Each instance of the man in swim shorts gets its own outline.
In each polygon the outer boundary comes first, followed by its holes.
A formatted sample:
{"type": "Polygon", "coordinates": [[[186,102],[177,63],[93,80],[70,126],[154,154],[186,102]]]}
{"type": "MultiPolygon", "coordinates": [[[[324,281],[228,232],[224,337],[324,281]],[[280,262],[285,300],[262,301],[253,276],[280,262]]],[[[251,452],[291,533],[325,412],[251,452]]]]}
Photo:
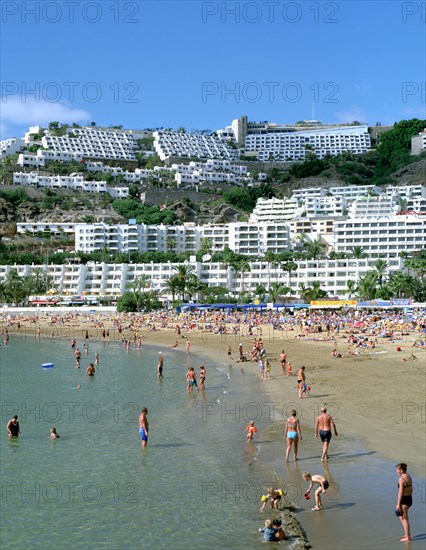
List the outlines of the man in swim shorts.
{"type": "Polygon", "coordinates": [[[194,388],[198,390],[198,385],[197,383],[195,371],[193,367],[189,367],[187,373],[186,377],[187,383],[187,389],[190,393],[191,392],[195,389],[194,388]]]}
{"type": "Polygon", "coordinates": [[[321,461],[328,460],[329,457],[327,453],[329,444],[331,440],[332,434],[331,428],[333,427],[336,436],[338,436],[337,429],[332,417],[328,414],[325,406],[321,408],[321,414],[317,417],[315,427],[315,436],[318,440],[318,433],[323,444],[323,448],[322,452],[321,461]]]}
{"type": "Polygon", "coordinates": [[[142,448],[146,446],[148,442],[149,424],[147,417],[148,412],[148,408],[142,408],[141,412],[139,416],[139,434],[141,438],[141,442],[142,448]]]}

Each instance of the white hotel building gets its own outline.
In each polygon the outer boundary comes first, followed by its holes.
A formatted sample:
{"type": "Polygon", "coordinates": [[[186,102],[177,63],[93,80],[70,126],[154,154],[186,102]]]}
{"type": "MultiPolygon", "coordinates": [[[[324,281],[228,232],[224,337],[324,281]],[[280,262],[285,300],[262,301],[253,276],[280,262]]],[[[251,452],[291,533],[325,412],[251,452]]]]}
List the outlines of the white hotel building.
{"type": "Polygon", "coordinates": [[[75,251],[90,252],[107,248],[113,252],[157,252],[196,253],[200,248],[202,239],[207,238],[211,240],[212,252],[222,251],[226,246],[237,253],[255,256],[267,250],[277,253],[286,251],[290,249],[290,229],[286,223],[268,222],[255,223],[245,222],[238,222],[227,224],[210,224],[199,226],[192,223],[186,223],[182,225],[129,225],[125,224],[109,225],[101,223],[95,224],[75,224],[75,251]]]}
{"type": "Polygon", "coordinates": [[[318,128],[310,130],[304,130],[290,129],[278,132],[272,130],[265,134],[248,134],[245,140],[245,151],[257,151],[259,161],[273,160],[283,162],[303,161],[312,153],[320,160],[327,155],[336,156],[348,151],[354,154],[366,153],[371,148],[371,142],[368,127],[364,126],[347,126],[328,128],[318,128]]]}
{"type": "MultiPolygon", "coordinates": [[[[417,189],[392,189],[390,193],[384,192],[380,197],[358,198],[351,203],[351,213],[354,217],[332,217],[325,215],[311,218],[299,216],[290,218],[288,210],[295,200],[259,199],[250,221],[225,224],[209,224],[202,226],[191,223],[181,225],[91,224],[75,224],[75,250],[89,252],[106,248],[112,252],[159,251],[188,252],[193,255],[188,263],[194,270],[202,282],[210,286],[222,286],[234,295],[240,293],[244,280],[244,290],[253,293],[256,285],[277,282],[291,287],[293,295],[297,295],[300,283],[311,286],[314,281],[321,281],[323,289],[331,296],[347,298],[347,284],[349,280],[357,281],[369,271],[377,258],[383,257],[389,265],[387,275],[401,271],[404,265],[399,253],[426,249],[426,214],[405,214],[392,212],[398,196],[413,196],[415,201],[423,201],[424,186],[413,186],[417,189]],[[280,266],[262,261],[263,254],[267,251],[278,253],[292,250],[302,234],[309,240],[319,240],[329,245],[329,250],[350,254],[355,246],[361,246],[368,258],[358,260],[350,258],[335,260],[297,260],[297,270],[289,276],[280,266]],[[251,257],[250,268],[243,276],[228,266],[208,261],[196,263],[195,256],[205,238],[211,239],[212,253],[227,248],[251,257]],[[288,219],[276,217],[283,212],[288,219]]],[[[174,274],[176,265],[170,263],[156,264],[103,264],[46,266],[61,293],[100,295],[118,297],[135,277],[146,275],[151,277],[153,286],[163,294],[167,279],[174,274]]],[[[35,232],[49,229],[54,232],[73,233],[69,224],[32,224],[18,223],[18,232],[35,232]]],[[[297,193],[298,201],[307,202],[328,198],[337,199],[338,195],[326,196],[323,189],[305,189],[297,193]]],[[[0,266],[0,282],[7,274],[13,266],[0,266]]],[[[20,274],[28,274],[35,266],[17,266],[20,274]]],[[[350,202],[355,196],[343,200],[350,202]]]]}
{"type": "MultiPolygon", "coordinates": [[[[250,262],[250,271],[244,272],[244,279],[241,273],[237,273],[230,267],[223,264],[210,262],[196,262],[193,258],[186,264],[192,268],[201,281],[209,286],[219,286],[227,289],[230,295],[237,296],[243,289],[253,294],[257,285],[278,282],[292,289],[291,296],[298,296],[301,282],[310,287],[316,280],[322,283],[321,288],[329,295],[347,299],[347,281],[352,280],[357,281],[368,271],[372,270],[372,264],[368,259],[358,260],[353,259],[337,260],[297,261],[297,269],[290,276],[279,267],[260,261],[250,262]]],[[[117,298],[124,292],[132,281],[142,275],[150,277],[152,288],[159,291],[161,297],[171,300],[171,295],[166,293],[166,282],[175,272],[179,264],[167,263],[127,264],[89,263],[85,265],[70,264],[45,266],[53,281],[52,286],[61,294],[80,295],[84,293],[93,296],[117,298]]],[[[32,270],[41,266],[0,266],[0,282],[4,281],[11,269],[16,269],[21,276],[32,274],[32,270]]],[[[388,274],[396,273],[402,269],[403,265],[401,258],[391,258],[389,262],[388,274]]]]}
{"type": "Polygon", "coordinates": [[[14,185],[28,185],[52,189],[67,189],[80,190],[85,192],[98,193],[108,193],[114,198],[127,198],[129,194],[129,188],[126,186],[110,186],[104,181],[86,181],[83,176],[78,174],[72,174],[69,176],[43,176],[36,172],[13,172],[13,181],[14,185]]]}
{"type": "MultiPolygon", "coordinates": [[[[40,143],[42,148],[38,149],[35,155],[31,155],[24,153],[19,155],[18,164],[22,166],[44,166],[47,162],[56,161],[61,161],[65,162],[74,161],[80,162],[84,159],[100,159],[130,161],[136,162],[135,150],[136,146],[136,135],[125,131],[117,131],[110,129],[100,129],[88,127],[81,128],[67,128],[66,134],[62,136],[51,135],[48,131],[42,138],[40,143]]],[[[25,140],[29,139],[30,133],[28,131],[25,140]]],[[[35,131],[39,127],[33,127],[35,131]]]]}
{"type": "Polygon", "coordinates": [[[215,136],[210,136],[193,133],[159,131],[153,132],[154,140],[154,148],[161,160],[164,160],[172,156],[185,157],[190,157],[212,159],[231,159],[238,158],[235,150],[230,147],[215,136]]]}
{"type": "Polygon", "coordinates": [[[426,216],[410,215],[395,215],[390,217],[381,217],[357,218],[334,221],[334,244],[336,252],[349,252],[356,246],[361,246],[370,258],[377,258],[382,255],[385,259],[398,257],[401,252],[411,252],[426,249],[426,216]]]}

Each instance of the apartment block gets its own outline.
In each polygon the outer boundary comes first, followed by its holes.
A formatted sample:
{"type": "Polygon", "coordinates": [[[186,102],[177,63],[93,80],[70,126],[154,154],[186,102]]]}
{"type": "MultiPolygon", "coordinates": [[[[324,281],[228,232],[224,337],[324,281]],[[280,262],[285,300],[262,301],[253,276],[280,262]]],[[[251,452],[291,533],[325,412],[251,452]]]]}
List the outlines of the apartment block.
{"type": "MultiPolygon", "coordinates": [[[[261,284],[267,287],[269,283],[279,283],[290,288],[292,296],[298,296],[301,282],[308,287],[317,281],[321,281],[321,288],[326,291],[328,296],[348,298],[347,284],[349,280],[357,281],[373,268],[373,263],[367,259],[358,260],[352,259],[344,260],[321,260],[297,261],[295,271],[289,274],[278,265],[273,265],[263,261],[250,261],[248,270],[243,273],[235,271],[232,267],[216,262],[197,262],[193,260],[186,263],[207,286],[217,286],[227,289],[230,296],[236,297],[244,290],[253,294],[257,285],[261,284]]],[[[92,296],[117,298],[125,292],[131,282],[143,275],[149,276],[153,288],[164,299],[171,300],[172,296],[166,290],[167,280],[176,273],[179,264],[169,263],[127,264],[98,263],[78,264],[71,263],[62,265],[46,265],[45,269],[52,278],[52,284],[60,294],[81,295],[86,293],[92,296]]],[[[37,266],[4,266],[0,267],[0,283],[4,281],[11,269],[16,269],[20,276],[30,275],[37,266]]],[[[403,264],[401,258],[390,258],[388,264],[388,276],[402,270],[403,264]]]]}
{"type": "Polygon", "coordinates": [[[426,216],[412,215],[393,215],[392,217],[362,218],[339,220],[334,221],[335,252],[349,252],[356,246],[361,246],[366,254],[370,257],[377,257],[382,256],[386,258],[398,257],[401,252],[408,253],[426,248],[426,216]]]}
{"type": "Polygon", "coordinates": [[[236,151],[216,137],[193,133],[157,131],[153,133],[154,138],[154,148],[161,160],[164,160],[172,156],[185,157],[190,157],[212,159],[232,159],[237,158],[236,151]]]}

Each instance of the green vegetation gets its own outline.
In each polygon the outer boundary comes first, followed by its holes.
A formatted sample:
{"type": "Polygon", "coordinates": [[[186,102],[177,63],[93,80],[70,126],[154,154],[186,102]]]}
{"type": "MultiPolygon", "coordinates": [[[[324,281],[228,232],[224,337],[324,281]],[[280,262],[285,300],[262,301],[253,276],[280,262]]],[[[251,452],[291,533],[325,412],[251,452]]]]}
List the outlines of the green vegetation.
{"type": "Polygon", "coordinates": [[[380,185],[387,184],[391,181],[393,173],[402,168],[425,157],[426,152],[419,156],[411,156],[411,138],[423,130],[426,126],[426,120],[413,119],[409,120],[403,120],[395,124],[392,129],[382,134],[378,148],[361,155],[357,155],[347,152],[336,157],[328,156],[322,159],[311,157],[302,162],[292,164],[288,169],[275,167],[268,171],[268,177],[270,181],[281,183],[287,183],[291,176],[296,180],[314,176],[329,177],[334,173],[348,184],[367,184],[380,185]]]}
{"type": "Polygon", "coordinates": [[[407,271],[393,273],[392,275],[388,275],[388,263],[381,259],[376,260],[372,265],[372,270],[368,271],[358,282],[356,287],[351,286],[351,292],[363,300],[369,300],[377,298],[388,299],[391,297],[404,298],[411,298],[415,301],[420,302],[426,301],[426,250],[422,250],[405,259],[405,266],[407,271]]]}
{"type": "Polygon", "coordinates": [[[149,276],[145,275],[141,275],[128,285],[129,291],[126,291],[119,299],[117,303],[117,312],[128,312],[151,311],[155,309],[161,309],[163,305],[158,298],[157,292],[153,290],[149,290],[151,285],[151,280],[149,276]]]}
{"type": "Polygon", "coordinates": [[[226,202],[246,212],[251,212],[255,207],[257,199],[261,197],[275,196],[274,190],[271,185],[267,183],[268,184],[262,184],[256,187],[243,188],[237,187],[230,188],[223,193],[223,197],[226,202]]]}
{"type": "Polygon", "coordinates": [[[4,282],[0,282],[0,299],[8,303],[19,304],[26,302],[29,296],[33,294],[45,294],[52,289],[53,278],[49,275],[45,269],[37,268],[32,271],[31,275],[21,276],[18,273],[16,269],[11,269],[8,274],[4,282]]]}
{"type": "Polygon", "coordinates": [[[157,154],[149,157],[145,156],[144,152],[138,152],[136,153],[136,157],[138,164],[138,168],[152,169],[156,166],[164,166],[164,163],[157,154]]]}
{"type": "Polygon", "coordinates": [[[0,190],[0,198],[4,199],[8,204],[11,208],[15,209],[17,207],[21,204],[27,202],[32,202],[28,194],[24,189],[20,188],[14,189],[6,189],[0,190]]]}
{"type": "Polygon", "coordinates": [[[147,206],[143,204],[138,200],[129,198],[125,199],[117,199],[113,201],[112,206],[116,212],[128,219],[136,219],[138,224],[144,223],[147,224],[173,224],[176,220],[176,215],[170,210],[166,209],[162,210],[157,206],[147,206]]]}
{"type": "Polygon", "coordinates": [[[69,125],[67,124],[61,124],[57,121],[55,121],[49,123],[48,128],[50,133],[55,136],[64,136],[69,125]]]}

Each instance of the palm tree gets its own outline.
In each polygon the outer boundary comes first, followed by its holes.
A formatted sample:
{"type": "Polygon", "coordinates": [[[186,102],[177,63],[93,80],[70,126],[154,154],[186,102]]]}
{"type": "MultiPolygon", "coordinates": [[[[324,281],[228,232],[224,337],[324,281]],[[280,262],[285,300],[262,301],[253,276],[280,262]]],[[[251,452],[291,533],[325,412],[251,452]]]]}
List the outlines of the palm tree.
{"type": "Polygon", "coordinates": [[[288,261],[281,265],[283,271],[287,272],[288,276],[288,286],[291,290],[291,273],[296,271],[298,267],[298,265],[293,261],[288,261]]]}
{"type": "Polygon", "coordinates": [[[236,272],[240,272],[242,281],[241,282],[241,295],[243,294],[245,290],[244,285],[244,273],[250,271],[250,265],[249,261],[245,256],[241,255],[239,255],[232,263],[231,265],[236,272]]]}
{"type": "Polygon", "coordinates": [[[327,247],[328,246],[324,243],[319,242],[321,241],[311,241],[306,244],[306,255],[307,259],[317,260],[318,259],[325,256],[327,247]]]}
{"type": "Polygon", "coordinates": [[[151,278],[147,275],[141,275],[128,284],[127,287],[133,291],[135,300],[137,307],[138,311],[140,311],[144,300],[144,295],[146,294],[145,289],[150,288],[151,286],[151,278]]]}
{"type": "Polygon", "coordinates": [[[16,269],[11,269],[6,278],[4,287],[4,291],[6,296],[8,300],[17,305],[21,302],[27,299],[30,294],[27,286],[23,278],[19,276],[19,275],[16,269]]]}
{"type": "Polygon", "coordinates": [[[321,286],[322,283],[319,281],[314,281],[311,288],[310,289],[309,296],[310,300],[317,300],[323,298],[327,295],[327,292],[322,289],[321,286]]]}
{"type": "Polygon", "coordinates": [[[212,239],[208,238],[202,238],[200,242],[200,244],[199,253],[203,256],[206,254],[211,254],[212,250],[212,239]]]}
{"type": "Polygon", "coordinates": [[[304,283],[300,283],[299,288],[299,294],[301,298],[304,302],[306,302],[310,299],[309,298],[310,287],[306,287],[304,283]]]}
{"type": "Polygon", "coordinates": [[[375,299],[377,292],[378,276],[375,271],[369,271],[359,280],[358,287],[358,294],[361,299],[366,300],[375,299]]]}
{"type": "Polygon", "coordinates": [[[327,295],[327,292],[321,289],[321,281],[314,281],[311,287],[306,287],[304,283],[300,283],[299,289],[300,295],[304,301],[310,301],[317,300],[323,298],[327,295]]]}
{"type": "Polygon", "coordinates": [[[177,275],[174,275],[167,280],[166,280],[165,284],[166,288],[172,295],[172,301],[175,301],[175,297],[180,288],[180,283],[177,277],[177,275]]]}
{"type": "Polygon", "coordinates": [[[289,293],[290,289],[287,287],[277,282],[273,282],[269,290],[269,298],[270,302],[275,303],[279,302],[282,297],[289,293]]]}
{"type": "MultiPolygon", "coordinates": [[[[258,298],[260,302],[264,302],[266,295],[266,291],[267,293],[265,286],[262,284],[258,283],[255,288],[254,292],[257,297],[258,295],[258,298]]],[[[269,293],[270,295],[270,290],[269,293]]]]}
{"type": "Polygon", "coordinates": [[[49,275],[46,268],[37,267],[33,269],[30,275],[25,277],[25,282],[28,287],[30,294],[46,294],[49,289],[53,287],[53,277],[49,275]]]}
{"type": "Polygon", "coordinates": [[[366,255],[362,246],[354,246],[352,250],[352,257],[355,259],[362,259],[366,257],[368,255],[366,255]]]}
{"type": "Polygon", "coordinates": [[[391,275],[386,285],[391,295],[399,298],[404,297],[410,297],[415,283],[415,279],[410,275],[406,273],[396,272],[391,275]]]}
{"type": "Polygon", "coordinates": [[[386,273],[389,266],[389,265],[385,260],[379,259],[374,263],[374,269],[377,274],[378,278],[378,281],[380,289],[382,289],[385,276],[386,273]]]}
{"type": "Polygon", "coordinates": [[[181,294],[182,303],[184,300],[185,292],[186,292],[188,284],[192,277],[197,277],[192,267],[187,265],[183,264],[175,268],[176,272],[175,276],[176,276],[178,283],[178,288],[181,294]]]}
{"type": "Polygon", "coordinates": [[[268,265],[268,290],[269,292],[271,286],[270,275],[270,270],[271,264],[273,264],[276,260],[277,255],[273,252],[268,250],[266,250],[264,254],[264,261],[266,261],[268,265]]]}
{"type": "Polygon", "coordinates": [[[411,269],[420,280],[423,285],[425,281],[426,269],[426,253],[422,252],[421,253],[407,260],[405,266],[406,264],[407,269],[411,269]]]}
{"type": "Polygon", "coordinates": [[[194,274],[194,275],[189,276],[187,283],[187,292],[191,300],[194,294],[198,294],[203,295],[204,292],[206,288],[206,285],[200,281],[198,277],[194,274]]]}
{"type": "Polygon", "coordinates": [[[168,253],[169,252],[173,252],[175,251],[176,243],[176,239],[172,237],[168,237],[166,240],[166,245],[168,253]]]}

